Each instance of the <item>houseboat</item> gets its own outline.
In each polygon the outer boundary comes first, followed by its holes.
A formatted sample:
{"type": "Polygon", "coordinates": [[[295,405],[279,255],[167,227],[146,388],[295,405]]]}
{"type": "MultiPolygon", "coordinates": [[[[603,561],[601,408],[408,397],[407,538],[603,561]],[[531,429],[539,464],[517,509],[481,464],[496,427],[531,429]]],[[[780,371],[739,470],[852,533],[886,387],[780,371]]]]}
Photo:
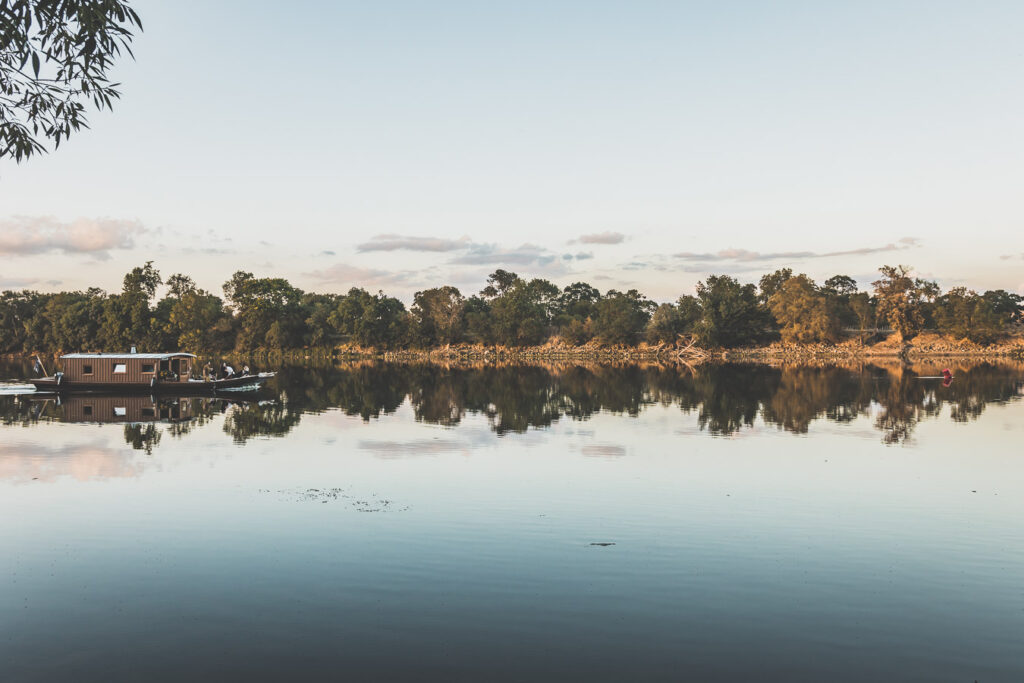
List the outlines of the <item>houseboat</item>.
{"type": "MultiPolygon", "coordinates": [[[[242,392],[258,390],[274,373],[234,375],[222,378],[194,378],[196,355],[180,353],[136,353],[122,354],[100,353],[74,353],[61,356],[63,371],[31,381],[39,391],[74,392],[157,393],[182,395],[213,394],[221,391],[242,392]]],[[[38,366],[43,368],[40,360],[38,366]]]]}

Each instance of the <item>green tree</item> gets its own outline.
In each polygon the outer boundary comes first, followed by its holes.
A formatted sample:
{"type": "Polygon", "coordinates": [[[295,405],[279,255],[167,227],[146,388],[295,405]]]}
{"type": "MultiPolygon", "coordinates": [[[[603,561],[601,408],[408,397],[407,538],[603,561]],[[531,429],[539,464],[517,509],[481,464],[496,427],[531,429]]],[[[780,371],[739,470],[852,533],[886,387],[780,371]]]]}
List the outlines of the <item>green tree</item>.
{"type": "Polygon", "coordinates": [[[526,282],[513,273],[499,269],[488,278],[488,284],[480,293],[491,307],[491,334],[494,342],[511,346],[526,346],[539,344],[547,337],[560,291],[548,281],[537,279],[526,282]]]}
{"type": "Polygon", "coordinates": [[[806,275],[802,274],[785,280],[769,298],[768,305],[780,327],[782,338],[787,342],[808,343],[828,341],[833,342],[839,339],[839,320],[832,310],[826,297],[806,275]]]}
{"type": "Polygon", "coordinates": [[[55,148],[73,132],[87,126],[86,103],[90,102],[99,110],[111,108],[112,101],[120,97],[118,84],[109,82],[107,73],[123,50],[131,54],[132,31],[143,27],[135,11],[124,0],[6,0],[0,4],[0,157],[12,157],[19,162],[45,150],[45,141],[52,141],[55,148]]]}
{"type": "Polygon", "coordinates": [[[772,321],[763,309],[759,306],[757,293],[753,284],[741,285],[738,281],[728,275],[712,276],[697,284],[697,297],[700,301],[701,317],[695,329],[698,339],[702,345],[712,347],[732,347],[755,343],[765,338],[767,329],[772,321]]]}
{"type": "Polygon", "coordinates": [[[560,294],[555,306],[554,323],[562,340],[574,345],[581,345],[590,340],[593,336],[590,330],[590,324],[596,313],[596,304],[601,298],[600,291],[586,283],[577,282],[565,287],[560,294]]]}
{"type": "Polygon", "coordinates": [[[657,305],[647,299],[634,288],[624,293],[613,290],[608,291],[604,297],[596,303],[596,313],[592,325],[592,330],[597,338],[604,344],[634,344],[639,341],[652,314],[657,305]]]}
{"type": "Polygon", "coordinates": [[[416,292],[411,312],[415,322],[417,338],[428,346],[454,343],[461,338],[463,330],[463,319],[465,307],[465,299],[458,289],[452,286],[444,286],[416,292]]]}
{"type": "Polygon", "coordinates": [[[235,345],[235,331],[232,318],[225,308],[222,299],[200,289],[193,289],[182,293],[180,297],[169,299],[172,303],[165,329],[172,341],[172,345],[178,349],[202,352],[217,352],[231,350],[235,345]]]}
{"type": "Polygon", "coordinates": [[[972,290],[960,286],[950,290],[936,301],[936,322],[940,331],[958,338],[965,338],[977,343],[993,343],[1003,334],[1003,323],[992,302],[972,290]]]}
{"type": "Polygon", "coordinates": [[[760,277],[759,288],[759,301],[763,304],[767,304],[772,295],[779,289],[783,283],[792,277],[792,270],[789,268],[783,268],[760,277]]]}
{"type": "Polygon", "coordinates": [[[239,324],[236,347],[242,350],[251,350],[263,347],[276,349],[295,348],[301,344],[305,330],[303,311],[301,307],[302,291],[292,286],[287,280],[280,278],[255,278],[252,273],[238,271],[224,285],[225,296],[231,303],[239,324]]]}

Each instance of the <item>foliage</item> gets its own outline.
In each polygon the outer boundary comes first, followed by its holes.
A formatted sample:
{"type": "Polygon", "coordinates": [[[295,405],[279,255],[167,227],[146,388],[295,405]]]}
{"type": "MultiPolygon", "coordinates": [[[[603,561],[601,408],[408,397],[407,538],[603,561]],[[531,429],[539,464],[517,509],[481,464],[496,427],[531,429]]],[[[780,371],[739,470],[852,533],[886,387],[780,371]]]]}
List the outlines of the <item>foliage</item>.
{"type": "Polygon", "coordinates": [[[882,277],[873,283],[877,303],[876,315],[887,322],[903,340],[910,340],[923,329],[929,305],[938,294],[939,289],[936,283],[911,276],[911,269],[907,266],[885,266],[879,269],[882,277]]]}
{"type": "Polygon", "coordinates": [[[992,300],[987,299],[973,291],[957,286],[936,300],[936,321],[940,332],[959,338],[965,338],[977,343],[990,343],[996,341],[1003,333],[1003,324],[992,300]]]}
{"type": "Polygon", "coordinates": [[[634,288],[624,293],[611,290],[596,304],[596,314],[592,322],[591,328],[594,334],[604,344],[637,344],[657,304],[648,300],[634,288]]]}
{"type": "Polygon", "coordinates": [[[463,342],[517,346],[538,345],[555,336],[577,346],[595,339],[603,344],[676,343],[681,335],[692,335],[703,347],[731,347],[765,342],[779,331],[785,339],[801,342],[838,340],[840,324],[870,330],[876,326],[876,316],[909,337],[932,319],[942,331],[981,342],[993,341],[1021,316],[1022,297],[999,289],[979,294],[958,288],[939,298],[937,284],[910,277],[907,267],[885,267],[875,287],[877,298],[856,290],[852,277],[833,276],[820,289],[803,274],[777,282],[785,268],[761,279],[761,292],[773,291],[766,304],[759,303],[759,289],[728,276],[711,276],[697,285],[697,296],[683,295],[674,303],[655,304],[636,290],[600,292],[585,282],[575,282],[561,289],[545,279],[525,280],[512,271],[495,270],[480,294],[466,298],[452,285],[417,291],[410,311],[396,298],[354,287],[344,294],[303,292],[282,278],[258,278],[249,272],[237,271],[224,286],[225,300],[198,287],[189,276],[179,273],[167,277],[164,298],[156,298],[163,278],[150,261],[126,273],[121,291],[110,295],[99,289],[51,293],[7,291],[0,293],[0,352],[127,350],[134,345],[141,352],[186,349],[206,352],[280,350],[351,343],[375,349],[421,348],[463,342]]]}
{"type": "Polygon", "coordinates": [[[743,285],[728,275],[712,276],[697,284],[697,295],[701,308],[701,317],[694,328],[701,345],[712,347],[732,347],[755,343],[765,338],[767,328],[771,322],[765,310],[759,306],[755,287],[751,284],[743,285]]]}
{"type": "Polygon", "coordinates": [[[769,307],[780,327],[782,337],[785,341],[798,343],[831,342],[839,340],[839,320],[824,294],[820,291],[813,280],[802,274],[785,280],[768,299],[769,307]]]}
{"type": "Polygon", "coordinates": [[[792,270],[789,268],[783,268],[761,277],[759,283],[759,301],[763,304],[767,304],[769,300],[781,286],[781,285],[792,277],[792,270]]]}
{"type": "Polygon", "coordinates": [[[304,317],[300,306],[302,292],[282,278],[256,278],[250,273],[239,271],[223,286],[226,297],[231,303],[239,325],[236,347],[243,350],[262,348],[283,349],[301,346],[304,317]]]}
{"type": "Polygon", "coordinates": [[[444,345],[459,341],[463,327],[463,319],[465,308],[465,299],[457,288],[450,286],[445,286],[416,292],[411,311],[414,323],[417,341],[424,346],[444,345]]]}
{"type": "Polygon", "coordinates": [[[113,100],[120,97],[119,84],[109,82],[108,72],[123,50],[131,55],[132,30],[143,28],[139,17],[125,0],[4,0],[0,5],[0,157],[12,157],[18,162],[46,150],[45,141],[51,140],[56,148],[74,132],[88,126],[85,111],[89,102],[99,110],[111,108],[113,100]]]}

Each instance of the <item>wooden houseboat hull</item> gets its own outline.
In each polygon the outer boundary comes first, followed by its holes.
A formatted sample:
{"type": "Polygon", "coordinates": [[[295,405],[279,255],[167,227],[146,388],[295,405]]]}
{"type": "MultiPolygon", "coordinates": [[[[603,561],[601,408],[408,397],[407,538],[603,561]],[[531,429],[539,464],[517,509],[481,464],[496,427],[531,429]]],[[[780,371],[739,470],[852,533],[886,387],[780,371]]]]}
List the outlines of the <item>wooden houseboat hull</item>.
{"type": "Polygon", "coordinates": [[[162,382],[158,381],[130,383],[124,382],[115,384],[66,379],[66,377],[48,377],[31,380],[37,391],[60,393],[118,393],[177,395],[213,395],[221,392],[240,393],[258,391],[275,373],[262,373],[258,375],[241,376],[215,380],[191,380],[179,382],[162,382]]]}

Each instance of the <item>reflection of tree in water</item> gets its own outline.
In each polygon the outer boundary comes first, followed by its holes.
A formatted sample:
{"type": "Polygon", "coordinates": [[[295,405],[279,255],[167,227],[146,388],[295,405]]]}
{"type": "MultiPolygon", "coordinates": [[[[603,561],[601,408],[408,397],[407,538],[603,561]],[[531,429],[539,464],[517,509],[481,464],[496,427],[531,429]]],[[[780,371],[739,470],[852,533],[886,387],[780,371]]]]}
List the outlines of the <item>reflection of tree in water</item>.
{"type": "Polygon", "coordinates": [[[806,433],[811,422],[822,417],[839,422],[850,422],[870,407],[873,382],[871,372],[854,372],[838,367],[795,366],[786,368],[781,371],[778,383],[764,404],[762,414],[764,421],[794,433],[806,433]]]}
{"type": "Polygon", "coordinates": [[[150,423],[144,424],[137,424],[124,424],[124,436],[126,443],[136,450],[144,450],[147,455],[151,455],[155,447],[159,444],[161,437],[161,433],[154,424],[150,423]]]}
{"type": "Polygon", "coordinates": [[[883,432],[883,442],[887,444],[903,443],[908,440],[917,424],[923,417],[937,414],[942,409],[933,392],[929,391],[926,384],[912,370],[900,368],[879,378],[879,387],[876,399],[881,407],[881,412],[875,420],[875,427],[883,432]]]}
{"type": "MultiPolygon", "coordinates": [[[[715,435],[728,435],[754,424],[759,415],[766,422],[791,433],[806,433],[815,419],[846,423],[871,412],[885,443],[902,443],[910,437],[918,421],[941,414],[948,403],[951,419],[961,422],[977,418],[988,403],[1009,401],[1022,393],[1021,367],[996,363],[954,368],[955,379],[951,386],[919,376],[938,374],[940,368],[914,371],[908,368],[787,366],[783,368],[751,364],[706,364],[694,368],[660,365],[504,365],[448,366],[424,363],[396,364],[362,362],[341,366],[284,366],[263,399],[276,392],[275,399],[257,402],[204,398],[191,398],[190,420],[168,422],[163,431],[179,438],[224,414],[224,432],[240,443],[254,436],[289,434],[304,414],[336,409],[368,421],[394,412],[408,399],[417,421],[448,426],[458,425],[467,413],[484,415],[498,434],[547,427],[563,417],[584,421],[600,411],[637,416],[649,405],[677,406],[686,413],[696,413],[699,427],[715,435]]],[[[68,418],[56,401],[0,396],[0,418],[5,426],[68,418]]],[[[124,437],[135,447],[152,450],[159,438],[147,440],[148,429],[136,427],[124,437]]]]}
{"type": "Polygon", "coordinates": [[[231,436],[236,443],[243,443],[254,436],[283,436],[290,432],[292,428],[298,424],[301,414],[291,409],[282,402],[276,401],[262,404],[257,402],[243,403],[224,403],[224,418],[223,431],[231,436]]]}

